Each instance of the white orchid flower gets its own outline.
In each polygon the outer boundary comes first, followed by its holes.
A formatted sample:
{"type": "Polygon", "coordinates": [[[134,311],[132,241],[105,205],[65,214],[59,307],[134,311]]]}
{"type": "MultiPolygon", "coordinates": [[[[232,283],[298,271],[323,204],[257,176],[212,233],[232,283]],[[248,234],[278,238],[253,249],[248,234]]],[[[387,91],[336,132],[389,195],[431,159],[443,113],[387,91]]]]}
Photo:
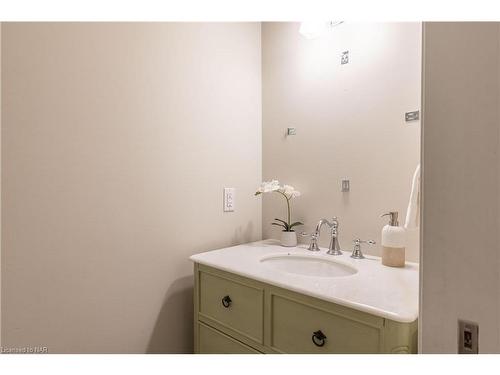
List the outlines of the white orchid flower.
{"type": "Polygon", "coordinates": [[[282,192],[288,195],[289,195],[295,190],[293,186],[289,185],[284,185],[282,189],[282,192]]]}
{"type": "Polygon", "coordinates": [[[299,191],[295,190],[296,189],[292,186],[288,185],[284,185],[281,191],[285,194],[286,194],[288,198],[295,198],[300,196],[301,194],[299,191]]]}
{"type": "Polygon", "coordinates": [[[257,191],[258,192],[260,193],[264,193],[276,191],[280,189],[279,181],[277,180],[273,180],[271,181],[267,181],[263,182],[257,191]]]}
{"type": "Polygon", "coordinates": [[[255,193],[255,195],[258,195],[269,192],[277,192],[285,198],[287,206],[287,220],[275,219],[272,225],[278,226],[283,228],[285,232],[293,232],[295,227],[304,224],[298,221],[291,223],[291,218],[290,199],[298,197],[302,194],[293,187],[294,186],[289,185],[285,185],[281,187],[278,180],[263,181],[260,186],[255,193]]]}

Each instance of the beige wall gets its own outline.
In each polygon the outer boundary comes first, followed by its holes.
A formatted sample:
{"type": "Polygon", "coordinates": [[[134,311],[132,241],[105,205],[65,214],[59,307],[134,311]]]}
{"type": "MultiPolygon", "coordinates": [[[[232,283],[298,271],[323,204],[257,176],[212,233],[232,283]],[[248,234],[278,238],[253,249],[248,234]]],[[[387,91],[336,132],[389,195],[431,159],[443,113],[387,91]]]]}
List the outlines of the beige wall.
{"type": "MultiPolygon", "coordinates": [[[[1,53],[2,49],[1,47],[2,43],[1,42],[2,39],[1,34],[2,28],[2,24],[0,21],[0,176],[1,174],[1,131],[2,127],[1,124],[2,112],[1,89],[2,85],[1,82],[2,72],[1,65],[2,67],[1,60],[2,62],[1,53]]],[[[2,318],[2,296],[1,292],[2,290],[1,273],[2,275],[1,268],[2,270],[1,263],[2,254],[1,247],[1,229],[0,232],[0,346],[2,346],[2,323],[1,325],[2,318]]],[[[1,196],[1,182],[0,184],[0,198],[1,196]]],[[[1,198],[0,200],[0,214],[1,212],[1,198]]],[[[0,229],[1,227],[1,213],[0,215],[0,229]]]]}
{"type": "MultiPolygon", "coordinates": [[[[404,121],[404,112],[420,109],[421,51],[421,23],[365,24],[342,24],[321,39],[308,40],[299,35],[299,23],[264,23],[262,28],[263,68],[263,179],[276,178],[299,189],[304,195],[294,202],[293,217],[307,223],[301,230],[311,231],[320,218],[338,216],[340,221],[340,241],[343,248],[351,251],[353,238],[374,239],[379,243],[373,249],[365,248],[366,253],[379,254],[381,229],[387,220],[379,218],[380,214],[392,210],[398,210],[404,223],[413,173],[420,159],[420,127],[419,122],[408,124],[404,121]],[[351,193],[343,193],[339,190],[342,177],[350,178],[351,193]],[[340,65],[341,52],[346,50],[350,51],[350,62],[346,65],[340,65]],[[287,127],[296,127],[297,135],[289,137],[284,136],[287,127]]],[[[279,237],[279,231],[269,225],[273,218],[284,216],[284,202],[276,196],[266,196],[263,207],[263,237],[279,237]]],[[[407,259],[418,260],[418,231],[411,231],[407,259]]],[[[328,246],[329,234],[323,233],[321,241],[322,246],[328,246]]]]}
{"type": "Polygon", "coordinates": [[[52,352],[98,352],[103,353],[188,352],[192,350],[192,266],[187,257],[194,253],[261,238],[261,203],[252,194],[261,179],[261,86],[260,23],[210,24],[106,24],[3,24],[2,53],[2,133],[2,267],[3,345],[8,346],[44,345],[52,352]],[[223,214],[222,209],[222,189],[225,185],[237,188],[236,212],[223,214]]]}
{"type": "MultiPolygon", "coordinates": [[[[498,31],[499,35],[498,42],[498,54],[499,52],[497,68],[498,66],[497,101],[497,122],[500,126],[500,23],[497,23],[498,31]]],[[[498,284],[497,295],[497,314],[500,314],[500,248],[497,254],[497,259],[498,263],[496,273],[497,271],[497,280],[498,284]]],[[[498,239],[500,242],[500,191],[497,199],[498,209],[498,221],[497,219],[498,230],[497,232],[499,237],[498,239]]],[[[499,316],[497,323],[498,334],[497,339],[497,346],[496,353],[500,353],[500,318],[499,316]]],[[[499,151],[497,152],[499,169],[500,167],[500,128],[498,133],[499,137],[499,151]]],[[[500,170],[498,172],[498,187],[500,187],[500,170]]],[[[496,248],[500,247],[498,243],[496,248]]]]}
{"type": "Polygon", "coordinates": [[[422,246],[420,336],[421,351],[425,353],[457,353],[457,319],[464,319],[479,322],[479,349],[481,353],[500,352],[499,337],[499,225],[499,119],[498,115],[499,97],[499,23],[426,23],[424,27],[423,124],[423,242],[422,246]]]}

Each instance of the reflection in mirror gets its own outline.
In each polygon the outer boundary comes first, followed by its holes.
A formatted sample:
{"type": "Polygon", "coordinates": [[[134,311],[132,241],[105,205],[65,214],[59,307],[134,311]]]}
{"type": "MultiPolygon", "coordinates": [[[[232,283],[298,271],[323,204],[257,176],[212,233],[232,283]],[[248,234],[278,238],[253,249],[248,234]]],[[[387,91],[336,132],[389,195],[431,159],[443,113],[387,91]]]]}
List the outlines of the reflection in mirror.
{"type": "MultiPolygon", "coordinates": [[[[262,23],[263,126],[263,179],[284,181],[301,189],[302,197],[294,203],[294,218],[304,223],[304,231],[311,233],[320,218],[339,217],[338,237],[341,248],[352,251],[352,240],[359,238],[376,240],[376,245],[363,247],[363,253],[382,255],[381,228],[388,223],[379,215],[391,211],[399,212],[400,226],[405,226],[407,213],[413,218],[407,232],[406,261],[418,261],[418,191],[412,189],[416,170],[420,162],[420,122],[418,117],[420,106],[421,56],[421,23],[319,23],[262,23]]],[[[268,225],[282,208],[277,200],[266,195],[263,206],[263,238],[279,238],[279,228],[268,225]]],[[[319,241],[320,246],[328,247],[329,235],[322,235],[319,241]]]]}

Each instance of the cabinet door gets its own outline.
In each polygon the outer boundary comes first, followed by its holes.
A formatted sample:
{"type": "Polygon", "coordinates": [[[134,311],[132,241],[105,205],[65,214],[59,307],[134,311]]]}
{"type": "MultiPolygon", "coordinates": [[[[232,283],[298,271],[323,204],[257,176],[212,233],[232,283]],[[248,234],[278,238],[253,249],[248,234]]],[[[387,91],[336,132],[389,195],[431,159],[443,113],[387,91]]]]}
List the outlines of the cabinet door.
{"type": "Polygon", "coordinates": [[[374,326],[357,320],[353,320],[318,307],[314,305],[283,296],[274,294],[271,298],[271,345],[274,350],[284,353],[378,353],[381,349],[381,327],[374,326]]]}
{"type": "Polygon", "coordinates": [[[202,323],[199,323],[199,334],[198,338],[199,342],[199,354],[259,354],[259,352],[248,346],[202,323]]]}
{"type": "Polygon", "coordinates": [[[263,289],[256,288],[225,277],[202,271],[199,275],[199,318],[205,322],[211,325],[217,324],[223,327],[238,333],[258,343],[263,343],[263,320],[264,294],[263,289]]]}

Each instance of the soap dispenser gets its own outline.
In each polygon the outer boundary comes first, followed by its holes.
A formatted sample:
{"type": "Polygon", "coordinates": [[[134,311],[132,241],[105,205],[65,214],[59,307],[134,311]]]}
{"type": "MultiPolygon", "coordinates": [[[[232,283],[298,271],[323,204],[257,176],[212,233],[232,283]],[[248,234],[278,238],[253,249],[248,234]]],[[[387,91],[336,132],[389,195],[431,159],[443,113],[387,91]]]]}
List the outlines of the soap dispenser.
{"type": "Polygon", "coordinates": [[[395,267],[405,267],[405,253],[406,237],[404,228],[400,227],[398,221],[398,212],[392,211],[382,215],[380,217],[386,216],[390,217],[389,223],[382,228],[382,237],[381,241],[382,247],[382,264],[386,266],[395,267]]]}

